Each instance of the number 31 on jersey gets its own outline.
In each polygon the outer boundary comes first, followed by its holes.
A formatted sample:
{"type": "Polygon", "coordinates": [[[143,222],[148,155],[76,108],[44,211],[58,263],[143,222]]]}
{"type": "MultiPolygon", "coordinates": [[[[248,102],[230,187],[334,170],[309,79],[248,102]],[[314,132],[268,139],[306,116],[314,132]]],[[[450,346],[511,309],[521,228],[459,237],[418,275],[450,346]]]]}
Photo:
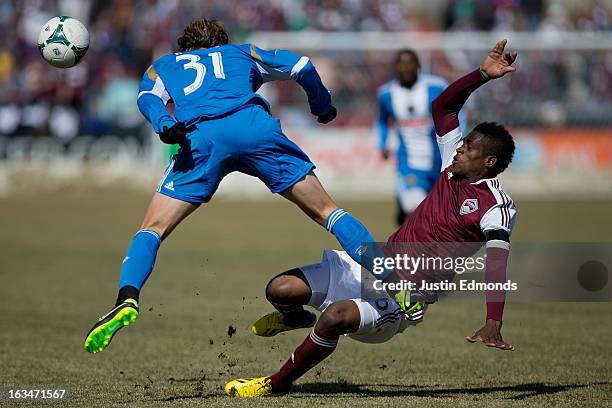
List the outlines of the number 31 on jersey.
{"type": "MultiPolygon", "coordinates": [[[[194,92],[201,87],[206,71],[206,66],[200,62],[200,56],[193,54],[181,54],[176,56],[176,62],[187,60],[188,62],[183,65],[184,70],[194,69],[196,72],[196,76],[194,82],[183,88],[185,96],[186,96],[194,92]]],[[[225,75],[224,73],[221,52],[214,52],[208,54],[212,59],[213,68],[215,77],[221,79],[225,79],[225,75]]]]}

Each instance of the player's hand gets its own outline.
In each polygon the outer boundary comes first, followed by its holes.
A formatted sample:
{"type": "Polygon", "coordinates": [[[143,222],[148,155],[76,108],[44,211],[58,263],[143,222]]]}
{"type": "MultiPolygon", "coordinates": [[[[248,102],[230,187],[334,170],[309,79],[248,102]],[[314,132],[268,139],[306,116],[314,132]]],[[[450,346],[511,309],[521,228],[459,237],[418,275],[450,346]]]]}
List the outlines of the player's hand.
{"type": "Polygon", "coordinates": [[[489,78],[492,79],[501,77],[510,72],[513,72],[517,69],[512,65],[515,61],[518,55],[516,51],[508,52],[503,52],[507,42],[506,38],[498,42],[489,53],[480,66],[480,70],[486,73],[489,78]]]}
{"type": "Polygon", "coordinates": [[[390,150],[388,149],[384,149],[381,151],[381,155],[382,159],[386,161],[387,160],[390,158],[390,150]]]}
{"type": "Polygon", "coordinates": [[[335,119],[337,115],[337,111],[335,107],[331,106],[329,112],[323,115],[318,115],[317,120],[319,123],[326,124],[330,122],[334,119],[335,119]]]}
{"type": "Polygon", "coordinates": [[[187,132],[184,123],[178,122],[169,128],[166,126],[164,126],[162,131],[159,135],[161,141],[166,144],[178,144],[182,147],[188,144],[188,140],[186,136],[187,132]]]}
{"type": "Polygon", "coordinates": [[[498,348],[503,350],[514,351],[515,347],[507,343],[502,339],[501,330],[502,322],[490,319],[487,319],[485,325],[474,333],[474,335],[466,337],[466,340],[471,343],[475,343],[479,341],[483,342],[486,346],[498,348]]]}

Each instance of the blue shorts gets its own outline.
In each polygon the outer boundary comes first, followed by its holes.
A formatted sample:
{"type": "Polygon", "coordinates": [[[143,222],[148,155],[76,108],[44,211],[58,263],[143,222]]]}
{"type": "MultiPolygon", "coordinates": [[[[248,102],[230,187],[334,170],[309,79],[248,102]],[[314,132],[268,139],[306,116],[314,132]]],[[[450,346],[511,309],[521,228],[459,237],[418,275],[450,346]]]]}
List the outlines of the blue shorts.
{"type": "Polygon", "coordinates": [[[182,148],[171,160],[157,188],[159,193],[188,202],[197,203],[204,203],[210,200],[224,177],[228,174],[235,171],[256,177],[263,181],[272,193],[279,193],[289,188],[301,179],[315,167],[306,154],[283,134],[279,120],[275,119],[261,105],[252,105],[224,117],[197,123],[189,134],[190,148],[182,148]]]}
{"type": "Polygon", "coordinates": [[[409,168],[405,168],[397,172],[396,177],[397,182],[396,185],[398,193],[407,190],[415,188],[419,188],[424,190],[428,193],[433,187],[437,181],[440,175],[440,172],[436,170],[432,171],[426,171],[409,168]]]}

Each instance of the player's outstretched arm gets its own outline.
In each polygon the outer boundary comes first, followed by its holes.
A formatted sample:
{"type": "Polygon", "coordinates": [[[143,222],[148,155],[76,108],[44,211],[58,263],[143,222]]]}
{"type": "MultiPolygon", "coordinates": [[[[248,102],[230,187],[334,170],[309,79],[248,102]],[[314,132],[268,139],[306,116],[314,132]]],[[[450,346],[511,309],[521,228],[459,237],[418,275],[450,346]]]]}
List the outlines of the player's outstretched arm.
{"type": "Polygon", "coordinates": [[[443,136],[459,127],[459,112],[471,94],[473,92],[489,80],[501,77],[510,72],[516,71],[512,65],[517,57],[517,52],[505,53],[504,50],[507,40],[502,40],[497,43],[489,53],[482,63],[479,68],[458,79],[448,86],[432,103],[432,115],[437,135],[443,136]]]}

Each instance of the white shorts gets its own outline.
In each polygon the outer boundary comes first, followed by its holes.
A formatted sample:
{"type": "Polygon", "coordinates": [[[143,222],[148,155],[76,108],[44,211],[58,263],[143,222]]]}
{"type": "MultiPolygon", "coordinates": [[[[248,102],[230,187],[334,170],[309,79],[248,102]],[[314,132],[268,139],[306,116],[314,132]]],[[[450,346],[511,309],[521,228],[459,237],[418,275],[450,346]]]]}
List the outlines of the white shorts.
{"type": "Polygon", "coordinates": [[[376,292],[374,297],[367,297],[374,300],[362,300],[361,275],[361,266],[351,258],[345,251],[325,250],[322,259],[321,263],[299,267],[307,279],[313,294],[308,304],[322,312],[332,303],[344,300],[351,300],[358,306],[360,314],[360,322],[359,329],[355,332],[346,335],[356,340],[367,343],[383,343],[392,338],[395,334],[403,332],[407,327],[416,323],[407,320],[404,313],[394,300],[384,291],[376,292]]]}

